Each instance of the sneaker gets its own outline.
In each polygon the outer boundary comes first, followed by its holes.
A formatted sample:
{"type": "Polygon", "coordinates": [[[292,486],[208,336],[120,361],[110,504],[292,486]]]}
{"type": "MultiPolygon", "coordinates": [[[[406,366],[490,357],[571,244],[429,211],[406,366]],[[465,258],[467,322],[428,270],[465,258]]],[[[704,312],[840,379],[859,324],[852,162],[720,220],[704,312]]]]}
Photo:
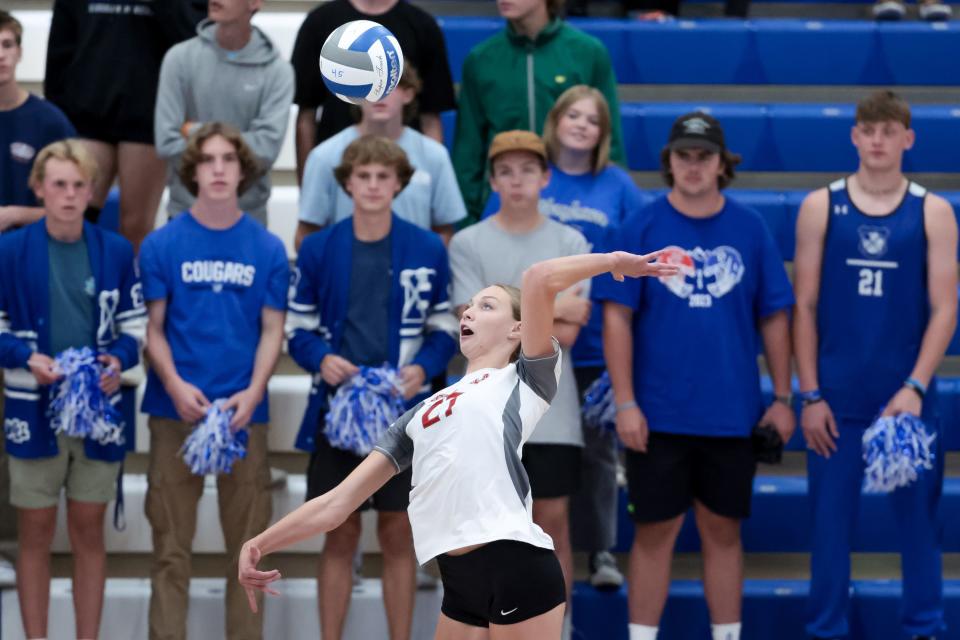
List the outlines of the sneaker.
{"type": "Polygon", "coordinates": [[[874,5],[872,10],[874,19],[881,21],[897,21],[902,19],[906,13],[906,8],[903,2],[899,0],[878,0],[874,5]]]}
{"type": "Polygon", "coordinates": [[[16,572],[13,564],[4,558],[0,557],[0,588],[9,587],[14,587],[16,584],[16,572]]]}
{"type": "Polygon", "coordinates": [[[921,0],[919,7],[919,17],[924,20],[930,22],[937,22],[950,20],[952,16],[952,8],[947,4],[939,0],[921,0]]]}
{"type": "Polygon", "coordinates": [[[426,570],[424,567],[418,566],[416,577],[417,590],[434,590],[438,588],[439,582],[437,578],[426,570]]]}
{"type": "Polygon", "coordinates": [[[617,566],[616,560],[610,552],[606,551],[591,553],[590,560],[590,582],[592,586],[600,590],[615,590],[620,588],[624,582],[624,578],[617,566]]]}

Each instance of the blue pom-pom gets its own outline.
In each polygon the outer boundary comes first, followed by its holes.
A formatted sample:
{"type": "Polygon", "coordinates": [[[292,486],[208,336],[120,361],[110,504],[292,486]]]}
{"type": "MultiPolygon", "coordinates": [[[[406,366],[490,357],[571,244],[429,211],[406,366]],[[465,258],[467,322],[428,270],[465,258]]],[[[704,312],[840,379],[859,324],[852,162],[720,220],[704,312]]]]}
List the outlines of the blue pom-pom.
{"type": "Polygon", "coordinates": [[[611,431],[616,429],[616,408],[612,385],[608,374],[605,370],[587,389],[583,395],[582,413],[585,425],[591,428],[603,428],[611,431]]]}
{"type": "Polygon", "coordinates": [[[397,370],[386,364],[382,367],[361,367],[359,373],[341,385],[330,401],[324,432],[331,446],[363,456],[368,455],[388,427],[401,416],[405,409],[401,383],[397,370]]]}
{"type": "Polygon", "coordinates": [[[230,422],[234,414],[233,410],[223,411],[224,399],[214,401],[205,416],[185,441],[180,451],[186,464],[194,475],[219,474],[230,474],[235,461],[245,458],[248,434],[245,428],[235,432],[230,429],[230,422]]]}
{"type": "Polygon", "coordinates": [[[895,417],[880,417],[865,431],[862,442],[865,466],[864,479],[864,491],[872,493],[890,493],[898,488],[907,486],[916,481],[920,472],[932,469],[935,456],[936,433],[930,434],[921,420],[915,416],[908,414],[900,414],[895,417]]]}
{"type": "Polygon", "coordinates": [[[89,438],[103,445],[113,444],[124,445],[123,424],[121,414],[100,387],[100,378],[104,368],[97,360],[95,352],[86,346],[79,349],[68,348],[55,358],[55,367],[63,376],[53,384],[48,412],[51,426],[55,433],[78,438],[89,438]]]}

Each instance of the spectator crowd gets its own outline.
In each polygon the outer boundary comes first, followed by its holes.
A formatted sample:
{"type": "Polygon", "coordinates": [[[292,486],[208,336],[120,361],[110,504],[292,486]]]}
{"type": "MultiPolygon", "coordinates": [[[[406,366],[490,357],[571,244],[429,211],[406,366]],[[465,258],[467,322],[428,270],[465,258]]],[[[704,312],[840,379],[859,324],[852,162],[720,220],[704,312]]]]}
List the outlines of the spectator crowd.
{"type": "MultiPolygon", "coordinates": [[[[203,483],[178,456],[186,438],[217,400],[232,412],[231,428],[248,433],[247,456],[217,478],[220,519],[228,556],[225,633],[231,639],[262,638],[263,615],[251,612],[235,576],[239,546],[271,522],[267,384],[283,348],[313,379],[295,447],[307,452],[307,500],[338,485],[363,459],[330,443],[324,431],[330,396],[367,365],[396,368],[408,408],[429,398],[456,369],[461,311],[482,288],[494,284],[519,286],[524,270],[540,260],[593,252],[652,253],[680,268],[677,276],[621,283],[605,276],[582,282],[557,297],[553,331],[564,355],[557,396],[522,452],[535,521],[552,539],[571,594],[574,550],[589,553],[591,584],[616,589],[625,581],[611,552],[616,538],[618,467],[624,467],[635,533],[627,578],[631,640],[654,640],[668,593],[673,549],[685,515],[692,507],[701,538],[705,592],[715,640],[740,640],[743,572],[740,524],[750,516],[758,430],[785,444],[798,426],[793,396],[801,400],[815,527],[808,633],[823,640],[848,634],[849,559],[862,474],[860,437],[878,413],[916,415],[938,430],[933,379],[955,329],[957,306],[957,230],[950,204],[903,176],[900,160],[914,142],[909,106],[893,92],[879,91],[859,103],[852,138],[861,160],[848,177],[810,194],[800,208],[792,283],[771,233],[759,213],[725,194],[740,161],[716,118],[699,111],[678,118],[662,145],[663,196],[642,193],[626,170],[615,75],[606,47],[564,20],[559,0],[513,0],[497,4],[507,25],[468,54],[456,97],[442,34],[433,17],[405,0],[329,0],[307,14],[288,61],[252,20],[264,0],[54,2],[43,99],[16,82],[24,30],[11,14],[0,10],[0,362],[3,367],[4,454],[0,454],[0,516],[17,524],[16,584],[26,638],[47,638],[51,543],[63,488],[72,549],[77,638],[98,638],[106,573],[103,519],[132,441],[79,440],[54,433],[47,411],[59,352],[90,346],[104,367],[100,388],[119,404],[146,375],[141,411],[150,417],[147,517],[154,537],[148,634],[155,640],[186,638],[191,549],[203,483]],[[382,101],[352,107],[328,92],[316,64],[323,41],[341,23],[374,19],[397,36],[407,63],[396,90],[382,101]],[[266,229],[272,175],[294,103],[297,178],[301,189],[292,268],[282,241],[266,229]],[[584,392],[607,373],[612,389],[616,429],[585,427],[581,414],[584,392]],[[119,234],[95,224],[114,183],[119,184],[119,234]],[[458,109],[452,154],[443,146],[440,112],[458,109]],[[774,402],[763,406],[759,352],[773,382],[774,402]],[[168,194],[162,227],[155,220],[165,189],[168,194]]],[[[944,625],[937,515],[943,457],[922,482],[891,497],[903,524],[904,629],[915,638],[933,638],[944,625]]],[[[409,470],[394,477],[360,509],[376,509],[385,608],[392,640],[409,639],[418,575],[407,508],[412,479],[409,470]]],[[[317,574],[322,638],[342,637],[361,532],[360,511],[327,535],[317,574]]]]}

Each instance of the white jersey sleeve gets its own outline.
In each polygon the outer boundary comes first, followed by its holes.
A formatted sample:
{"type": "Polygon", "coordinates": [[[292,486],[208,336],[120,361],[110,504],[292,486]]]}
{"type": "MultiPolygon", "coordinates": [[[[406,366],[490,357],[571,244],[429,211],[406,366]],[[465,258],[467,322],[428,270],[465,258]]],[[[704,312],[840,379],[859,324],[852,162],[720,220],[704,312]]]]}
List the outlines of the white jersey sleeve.
{"type": "Polygon", "coordinates": [[[423,405],[422,401],[407,411],[391,425],[374,446],[374,450],[383,454],[395,465],[399,473],[410,467],[413,458],[414,446],[412,439],[406,434],[406,426],[423,405]]]}

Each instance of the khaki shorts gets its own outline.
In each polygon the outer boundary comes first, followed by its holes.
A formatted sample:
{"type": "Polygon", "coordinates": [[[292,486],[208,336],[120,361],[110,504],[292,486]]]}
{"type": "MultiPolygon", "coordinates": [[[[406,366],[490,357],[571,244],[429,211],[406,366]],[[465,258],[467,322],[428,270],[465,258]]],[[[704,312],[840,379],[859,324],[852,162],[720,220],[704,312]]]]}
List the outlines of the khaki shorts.
{"type": "Polygon", "coordinates": [[[84,440],[61,435],[57,439],[59,453],[54,457],[26,459],[9,456],[10,484],[10,501],[15,507],[26,509],[37,509],[58,506],[61,488],[65,487],[68,500],[83,502],[106,503],[115,498],[117,479],[121,463],[93,460],[87,457],[84,451],[84,440]]]}

